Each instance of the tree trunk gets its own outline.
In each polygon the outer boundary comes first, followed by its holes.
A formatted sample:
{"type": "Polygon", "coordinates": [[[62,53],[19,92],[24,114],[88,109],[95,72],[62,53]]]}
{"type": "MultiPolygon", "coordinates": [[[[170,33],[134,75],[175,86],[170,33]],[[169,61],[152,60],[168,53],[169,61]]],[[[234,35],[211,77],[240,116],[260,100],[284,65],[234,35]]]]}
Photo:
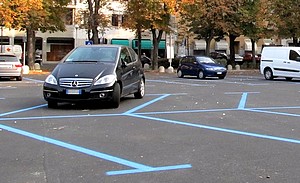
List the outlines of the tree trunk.
{"type": "Polygon", "coordinates": [[[231,65],[233,66],[235,62],[235,55],[234,42],[237,37],[237,36],[233,34],[229,34],[230,44],[230,59],[228,61],[227,65],[231,65]]]}
{"type": "Polygon", "coordinates": [[[35,31],[30,29],[31,28],[27,28],[26,30],[27,36],[27,63],[30,69],[34,69],[35,57],[35,31]]]}
{"type": "Polygon", "coordinates": [[[158,29],[151,29],[153,40],[153,48],[152,59],[153,57],[152,61],[153,59],[152,69],[154,70],[158,69],[158,46],[161,39],[162,35],[164,31],[163,30],[159,30],[157,37],[156,34],[156,30],[158,29]]]}
{"type": "Polygon", "coordinates": [[[255,40],[253,39],[251,39],[252,47],[252,62],[253,68],[256,68],[256,64],[255,51],[255,40]]]}
{"type": "Polygon", "coordinates": [[[142,56],[141,49],[141,38],[142,40],[141,30],[139,27],[137,31],[138,41],[138,45],[137,43],[138,49],[138,57],[141,61],[141,54],[142,56]]]}

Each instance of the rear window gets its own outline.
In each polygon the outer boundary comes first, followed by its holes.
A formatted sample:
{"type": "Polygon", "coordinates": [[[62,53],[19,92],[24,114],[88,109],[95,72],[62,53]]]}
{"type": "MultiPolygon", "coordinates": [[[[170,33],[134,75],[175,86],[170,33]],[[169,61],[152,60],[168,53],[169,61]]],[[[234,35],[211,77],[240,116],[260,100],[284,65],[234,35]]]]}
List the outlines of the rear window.
{"type": "Polygon", "coordinates": [[[17,57],[13,55],[0,55],[0,62],[18,62],[19,61],[17,57]]]}

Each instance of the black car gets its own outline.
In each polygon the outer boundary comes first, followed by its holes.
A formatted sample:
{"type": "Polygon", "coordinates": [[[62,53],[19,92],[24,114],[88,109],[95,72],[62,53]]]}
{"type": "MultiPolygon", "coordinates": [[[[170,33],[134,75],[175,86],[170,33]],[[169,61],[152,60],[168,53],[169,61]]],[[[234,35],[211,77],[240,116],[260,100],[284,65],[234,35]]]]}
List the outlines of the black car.
{"type": "Polygon", "coordinates": [[[43,94],[44,98],[48,103],[48,108],[56,108],[59,102],[66,102],[75,103],[85,101],[108,101],[111,107],[117,108],[120,103],[120,98],[134,93],[135,98],[143,98],[145,91],[145,77],[141,62],[134,50],[129,47],[120,45],[87,45],[78,47],[73,50],[66,56],[62,60],[55,68],[52,72],[46,79],[43,86],[43,94]]]}
{"type": "Polygon", "coordinates": [[[178,69],[177,70],[177,76],[181,78],[185,76],[185,75],[196,76],[201,79],[203,79],[207,77],[218,77],[219,79],[223,79],[225,78],[227,73],[227,69],[223,66],[219,64],[216,63],[212,58],[204,56],[186,56],[181,58],[178,69]]]}

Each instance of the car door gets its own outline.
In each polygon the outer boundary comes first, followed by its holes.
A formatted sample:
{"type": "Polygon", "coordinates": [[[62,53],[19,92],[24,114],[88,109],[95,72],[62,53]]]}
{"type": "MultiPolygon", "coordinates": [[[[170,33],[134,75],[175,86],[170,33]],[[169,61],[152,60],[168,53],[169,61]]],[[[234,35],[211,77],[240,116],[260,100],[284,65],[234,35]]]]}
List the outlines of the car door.
{"type": "Polygon", "coordinates": [[[126,47],[122,47],[120,54],[121,64],[122,62],[121,71],[121,79],[123,86],[123,95],[129,94],[130,93],[132,89],[131,90],[132,85],[136,82],[135,81],[134,77],[135,78],[134,74],[135,64],[132,59],[130,53],[126,47]]]}
{"type": "Polygon", "coordinates": [[[183,74],[186,75],[194,75],[193,68],[193,57],[189,56],[187,56],[183,58],[181,62],[181,69],[183,74]]]}
{"type": "Polygon", "coordinates": [[[300,57],[299,53],[298,53],[294,50],[290,50],[289,55],[289,60],[284,62],[286,66],[288,72],[288,76],[293,77],[300,77],[300,63],[299,59],[300,57]]]}

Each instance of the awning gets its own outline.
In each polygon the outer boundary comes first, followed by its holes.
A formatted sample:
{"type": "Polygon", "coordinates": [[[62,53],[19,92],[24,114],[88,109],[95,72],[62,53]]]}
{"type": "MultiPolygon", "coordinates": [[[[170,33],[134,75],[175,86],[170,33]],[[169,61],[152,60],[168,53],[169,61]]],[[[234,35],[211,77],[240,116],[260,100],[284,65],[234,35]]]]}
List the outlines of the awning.
{"type": "Polygon", "coordinates": [[[194,50],[206,50],[206,44],[205,40],[195,40],[195,45],[194,50]]]}
{"type": "Polygon", "coordinates": [[[74,38],[62,37],[48,37],[47,39],[47,43],[74,43],[74,38]]]}
{"type": "Polygon", "coordinates": [[[111,42],[111,44],[120,45],[130,46],[129,45],[129,40],[127,39],[112,39],[111,42]]]}
{"type": "MultiPolygon", "coordinates": [[[[151,49],[153,48],[153,44],[151,40],[149,39],[150,40],[146,39],[142,39],[144,40],[141,40],[141,49],[151,49]]],[[[132,42],[132,48],[134,49],[138,49],[138,41],[137,39],[133,39],[132,42]]],[[[159,43],[158,48],[159,49],[165,49],[165,40],[161,40],[159,43]]]]}
{"type": "Polygon", "coordinates": [[[219,50],[217,51],[222,50],[227,50],[229,47],[228,42],[225,40],[221,40],[215,43],[215,50],[219,50]]]}
{"type": "MultiPolygon", "coordinates": [[[[252,51],[252,44],[250,39],[245,39],[245,46],[244,44],[245,48],[245,51],[252,51]]],[[[255,42],[255,51],[257,49],[257,45],[255,42]]]]}

